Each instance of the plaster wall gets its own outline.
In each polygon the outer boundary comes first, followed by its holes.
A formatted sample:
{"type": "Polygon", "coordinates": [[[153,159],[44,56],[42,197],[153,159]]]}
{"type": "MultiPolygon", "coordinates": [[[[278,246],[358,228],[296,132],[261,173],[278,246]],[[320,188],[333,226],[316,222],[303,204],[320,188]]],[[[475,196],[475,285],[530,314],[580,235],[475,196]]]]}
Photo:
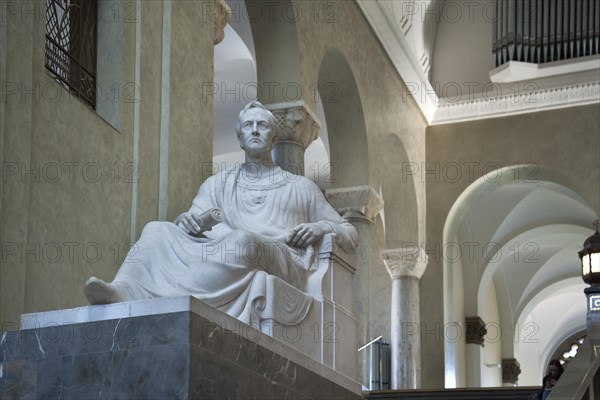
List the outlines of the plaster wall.
{"type": "Polygon", "coordinates": [[[212,79],[213,22],[202,24],[202,2],[178,1],[171,4],[170,27],[167,31],[160,2],[125,2],[114,8],[113,24],[121,24],[123,55],[119,86],[115,88],[121,116],[121,129],[117,130],[57,83],[45,70],[45,1],[15,2],[16,9],[3,16],[3,33],[2,74],[3,84],[16,88],[3,94],[2,149],[3,168],[10,163],[9,176],[4,168],[0,228],[2,247],[0,317],[3,331],[17,328],[21,313],[84,306],[83,283],[92,275],[111,280],[129,249],[131,213],[137,213],[137,235],[145,223],[158,218],[159,122],[165,122],[170,134],[167,216],[171,219],[187,209],[200,183],[201,163],[212,160],[212,103],[198,101],[199,83],[212,79]],[[160,84],[163,71],[170,85],[170,96],[166,98],[160,84]],[[139,189],[137,200],[132,206],[134,181],[139,189]],[[161,114],[161,102],[170,106],[170,114],[161,114]],[[168,56],[163,50],[166,39],[172,46],[168,56]],[[136,50],[139,57],[139,76],[136,80],[136,50]],[[139,124],[138,139],[134,135],[136,117],[139,124]],[[139,162],[133,155],[137,139],[139,162]],[[165,71],[165,57],[169,58],[171,68],[165,71]],[[136,26],[139,22],[141,36],[136,37],[136,26]],[[137,50],[136,40],[142,40],[137,50]]]}

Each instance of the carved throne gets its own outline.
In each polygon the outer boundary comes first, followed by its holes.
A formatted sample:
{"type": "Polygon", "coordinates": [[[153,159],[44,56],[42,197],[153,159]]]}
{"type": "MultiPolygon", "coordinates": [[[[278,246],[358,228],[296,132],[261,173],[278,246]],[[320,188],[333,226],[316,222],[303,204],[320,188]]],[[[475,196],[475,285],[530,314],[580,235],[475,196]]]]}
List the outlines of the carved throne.
{"type": "MultiPolygon", "coordinates": [[[[276,323],[273,318],[269,318],[269,310],[264,310],[260,328],[265,333],[283,342],[302,353],[344,375],[356,380],[358,372],[357,367],[357,320],[352,311],[352,281],[355,270],[355,254],[349,253],[338,247],[333,234],[325,235],[318,248],[316,267],[309,276],[304,292],[313,296],[313,302],[307,316],[299,325],[287,326],[276,323]]],[[[267,296],[273,300],[301,291],[276,277],[269,274],[267,278],[267,296]]]]}

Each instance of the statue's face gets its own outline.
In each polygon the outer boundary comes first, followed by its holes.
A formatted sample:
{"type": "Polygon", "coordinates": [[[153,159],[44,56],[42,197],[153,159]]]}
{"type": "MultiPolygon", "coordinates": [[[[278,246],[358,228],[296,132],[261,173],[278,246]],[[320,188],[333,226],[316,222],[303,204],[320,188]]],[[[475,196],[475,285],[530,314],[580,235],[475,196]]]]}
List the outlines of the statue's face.
{"type": "Polygon", "coordinates": [[[266,111],[258,108],[252,108],[244,113],[241,128],[241,133],[239,139],[241,147],[249,154],[257,156],[271,151],[274,145],[275,134],[268,121],[268,115],[266,111]]]}

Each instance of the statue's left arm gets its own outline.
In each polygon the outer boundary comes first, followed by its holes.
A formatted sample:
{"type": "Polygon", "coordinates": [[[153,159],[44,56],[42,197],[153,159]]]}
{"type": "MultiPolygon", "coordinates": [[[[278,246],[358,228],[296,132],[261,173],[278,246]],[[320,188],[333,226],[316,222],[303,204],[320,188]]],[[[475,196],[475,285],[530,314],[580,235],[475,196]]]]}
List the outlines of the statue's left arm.
{"type": "Polygon", "coordinates": [[[202,184],[192,203],[192,205],[189,211],[182,213],[173,223],[189,234],[199,234],[205,227],[198,226],[198,216],[214,207],[215,200],[214,199],[214,183],[215,179],[214,177],[210,177],[202,184]]]}
{"type": "Polygon", "coordinates": [[[318,226],[322,227],[325,231],[324,233],[331,233],[335,234],[337,244],[346,251],[354,251],[358,245],[358,234],[353,225],[339,215],[339,214],[327,201],[319,189],[314,183],[310,182],[313,187],[314,193],[310,207],[310,222],[314,223],[318,226]]]}

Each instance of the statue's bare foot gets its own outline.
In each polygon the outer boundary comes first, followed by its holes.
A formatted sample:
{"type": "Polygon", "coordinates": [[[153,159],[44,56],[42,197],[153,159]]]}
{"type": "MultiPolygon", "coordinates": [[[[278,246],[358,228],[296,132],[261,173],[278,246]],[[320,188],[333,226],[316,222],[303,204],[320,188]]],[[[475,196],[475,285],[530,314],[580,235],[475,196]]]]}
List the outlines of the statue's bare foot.
{"type": "Polygon", "coordinates": [[[91,277],[86,283],[85,288],[85,295],[90,304],[106,304],[115,303],[121,301],[119,296],[113,285],[105,282],[102,280],[95,277],[91,277]]]}

